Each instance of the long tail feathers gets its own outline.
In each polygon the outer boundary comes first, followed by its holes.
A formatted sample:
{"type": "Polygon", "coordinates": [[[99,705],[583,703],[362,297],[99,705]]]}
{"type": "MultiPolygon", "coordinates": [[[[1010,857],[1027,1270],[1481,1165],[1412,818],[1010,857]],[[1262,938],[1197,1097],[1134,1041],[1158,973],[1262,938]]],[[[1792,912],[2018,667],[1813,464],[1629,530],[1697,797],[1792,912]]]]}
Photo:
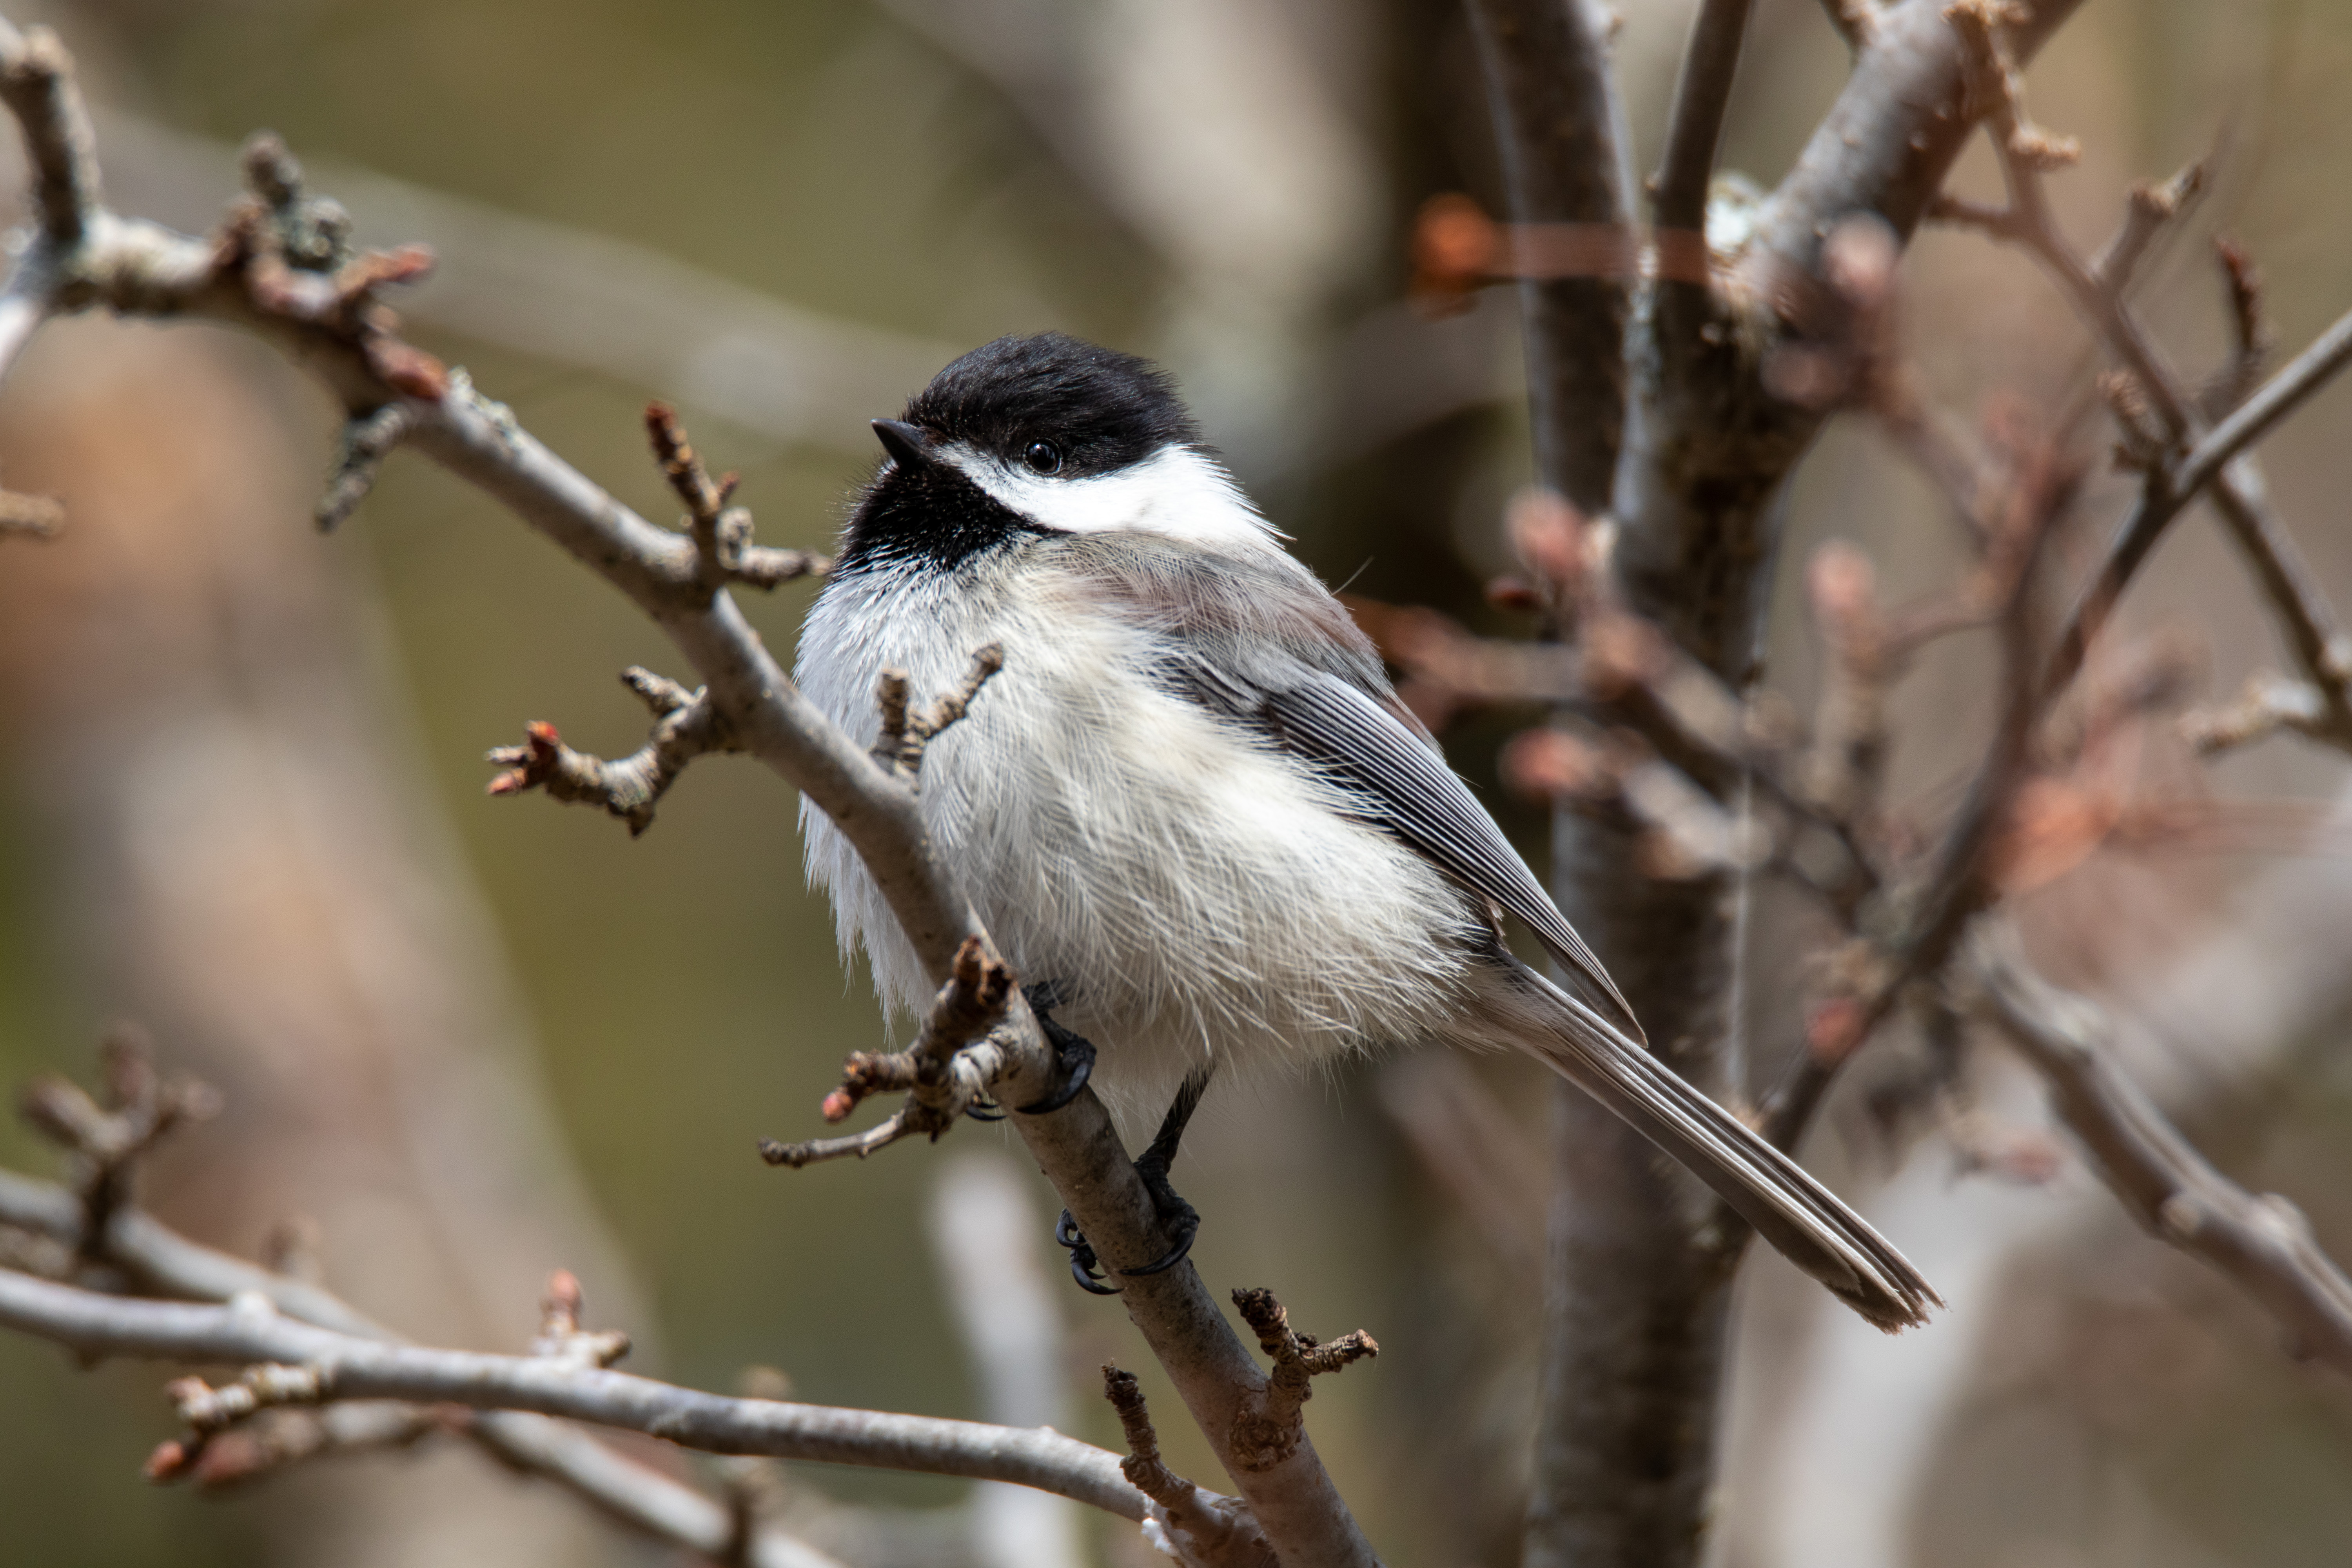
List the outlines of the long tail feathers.
{"type": "Polygon", "coordinates": [[[1544,1060],[1691,1171],[1783,1255],[1881,1329],[1890,1332],[1925,1322],[1927,1306],[1944,1304],[1916,1268],[1813,1176],[1582,1004],[1530,970],[1521,975],[1539,988],[1554,1027],[1514,1042],[1544,1060]]]}

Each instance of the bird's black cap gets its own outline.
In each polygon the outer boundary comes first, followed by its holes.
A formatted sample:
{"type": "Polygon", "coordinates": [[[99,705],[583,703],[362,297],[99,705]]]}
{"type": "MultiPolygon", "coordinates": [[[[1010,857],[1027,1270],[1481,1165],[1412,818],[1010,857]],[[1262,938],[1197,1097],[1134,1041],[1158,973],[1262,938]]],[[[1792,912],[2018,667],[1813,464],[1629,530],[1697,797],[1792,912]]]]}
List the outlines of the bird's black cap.
{"type": "Polygon", "coordinates": [[[1169,378],[1150,362],[1055,333],[999,339],[955,360],[908,405],[902,420],[875,420],[873,428],[891,460],[867,487],[845,530],[835,575],[845,578],[890,563],[922,563],[936,570],[952,570],[1004,544],[1047,531],[1043,524],[998,500],[940,451],[951,442],[991,453],[1013,468],[1024,464],[1035,443],[1051,444],[1051,468],[1030,469],[1068,479],[1115,472],[1173,445],[1198,446],[1198,433],[1169,378]]]}
{"type": "Polygon", "coordinates": [[[904,420],[946,439],[960,440],[1013,461],[1034,441],[1051,441],[1062,454],[1063,472],[1074,477],[1109,472],[1146,458],[1169,445],[1198,445],[1199,434],[1169,377],[1150,362],[1059,333],[1002,337],[953,361],[905,408],[904,420]]]}

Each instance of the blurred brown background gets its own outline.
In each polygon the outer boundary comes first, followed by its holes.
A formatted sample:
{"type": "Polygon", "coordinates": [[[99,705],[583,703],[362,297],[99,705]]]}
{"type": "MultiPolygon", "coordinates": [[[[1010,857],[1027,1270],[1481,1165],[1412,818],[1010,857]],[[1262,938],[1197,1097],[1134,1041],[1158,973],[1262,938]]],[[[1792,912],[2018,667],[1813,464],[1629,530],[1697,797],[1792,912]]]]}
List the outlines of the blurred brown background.
{"type": "MultiPolygon", "coordinates": [[[[251,1254],[303,1215],[329,1283],[404,1330],[455,1343],[519,1346],[549,1267],[580,1271],[594,1320],[635,1332],[646,1368],[712,1388],[771,1363],[809,1398],[956,1415],[985,1413],[923,1220],[950,1147],[788,1174],[758,1164],[756,1135],[804,1136],[841,1058],[880,1026],[801,877],[789,795],[748,762],[696,767],[643,841],[586,812],[483,798],[480,752],[542,717],[583,748],[629,750],[643,721],[612,676],[633,661],[684,674],[651,627],[484,499],[400,458],[356,520],[322,542],[304,521],[334,428],[325,399],[262,349],[218,333],[89,321],[52,328],[0,396],[6,482],[68,502],[64,539],[0,545],[0,1071],[85,1070],[106,1022],[133,1016],[230,1100],[151,1173],[158,1208],[200,1237],[251,1254]]],[[[1494,203],[1486,121],[1458,10],[1437,0],[703,0],[688,4],[119,0],[10,11],[59,26],[85,69],[115,203],[199,228],[233,187],[232,148],[252,128],[280,131],[372,242],[431,241],[445,268],[414,297],[414,333],[631,505],[668,513],[635,422],[646,396],[671,398],[777,544],[824,545],[870,458],[865,432],[954,352],[1001,333],[1058,327],[1166,359],[1249,488],[1328,581],[1501,626],[1477,585],[1505,563],[1498,510],[1526,474],[1508,300],[1433,324],[1404,307],[1404,234],[1424,196],[1465,187],[1494,203]]],[[[1725,1474],[1723,1556],[1740,1564],[2039,1568],[2336,1563],[2352,1539],[2352,1390],[2293,1364],[2230,1289],[2130,1231],[2070,1156],[2041,1184],[1964,1167],[1947,1128],[1890,1138],[1863,1109],[1906,1045],[1856,1075],[1814,1151],[1954,1300],[1934,1329],[1882,1344],[1767,1258],[1753,1268],[1725,1474]]],[[[1447,1091],[1404,1062],[1212,1102],[1177,1176],[1207,1219],[1196,1258],[1213,1288],[1267,1283],[1314,1330],[1370,1329],[1383,1357],[1318,1390],[1316,1441],[1390,1561],[1443,1566],[1511,1562],[1528,1415],[1536,1187],[1467,1213],[1383,1109],[1447,1091]]],[[[2110,847],[2035,895],[2025,913],[2051,968],[2138,1020],[2134,1062],[2227,1170],[2301,1202],[2338,1258],[2352,1256],[2352,1068],[2336,1043],[2352,990],[2352,819],[2329,816],[2342,769],[2283,739],[2199,773],[2158,747],[2131,784],[2157,795],[2217,790],[2227,833],[2110,847]]],[[[2087,150],[2059,186],[2079,240],[2105,234],[2126,184],[2212,152],[2213,192],[2147,286],[2148,311],[2184,363],[2217,353],[2223,322],[2204,235],[2226,227],[2263,264],[2275,330],[2292,350],[2352,300],[2350,5],[2087,5],[2032,70],[2035,112],[2087,150]]],[[[144,1487],[136,1464],[167,1426],[153,1368],[77,1372],[47,1348],[0,1339],[0,1558],[31,1564],[631,1562],[650,1552],[462,1452],[317,1468],[228,1500],[144,1487]]],[[[1939,397],[1969,418],[2003,392],[2048,407],[2093,369],[2082,333],[2031,265],[1970,235],[1929,231],[1904,265],[1906,324],[1939,397]]],[[[1937,503],[1867,429],[1835,426],[1791,489],[1787,578],[1822,540],[1860,542],[1894,598],[1943,580],[1961,557],[1937,503]]],[[[1811,0],[1759,0],[1722,163],[1769,184],[1836,92],[1844,53],[1811,0]]],[[[2126,619],[2199,639],[2216,696],[2275,655],[2233,558],[2199,517],[2155,561],[2126,619]]],[[[2340,604],[2352,595],[2352,391],[2336,387],[2267,447],[2280,502],[2340,604]]],[[[1991,713],[1986,647],[1963,638],[1902,689],[1896,791],[1933,813],[1991,713]]],[[[1647,169],[1690,5],[1627,0],[1620,65],[1647,169]]],[[[1770,898],[1760,903],[1750,1027],[1762,1059],[1791,1039],[1808,928],[1770,898]]],[[[1103,1359],[1144,1360],[1115,1304],[1059,1294],[1074,1386],[1103,1359]]],[[[2036,1098],[1990,1053],[1970,1062],[1984,1138],[2042,1140],[2036,1098]]],[[[1464,720],[1448,747],[1534,851],[1542,816],[1492,785],[1507,713],[1464,720]]],[[[959,1486],[814,1470],[807,1482],[864,1504],[952,1509],[959,1486]]],[[[1773,679],[1803,706],[1815,651],[1792,588],[1777,623],[1773,679]]],[[[1494,1060],[1469,1074],[1501,1106],[1534,1108],[1534,1068],[1494,1060]]],[[[809,595],[802,585],[749,607],[782,651],[809,595]]],[[[1108,1442],[1114,1426],[1084,1400],[1056,1423],[1108,1442]]],[[[11,1125],[0,1159],[46,1170],[43,1152],[11,1125]]],[[[1133,1543],[1087,1525],[1087,1552],[1135,1562],[1133,1543]]],[[[1204,1452],[1171,1434],[1177,1465],[1213,1482],[1204,1452]]],[[[1959,184],[1992,195],[1990,163],[1971,154],[1959,184]]]]}

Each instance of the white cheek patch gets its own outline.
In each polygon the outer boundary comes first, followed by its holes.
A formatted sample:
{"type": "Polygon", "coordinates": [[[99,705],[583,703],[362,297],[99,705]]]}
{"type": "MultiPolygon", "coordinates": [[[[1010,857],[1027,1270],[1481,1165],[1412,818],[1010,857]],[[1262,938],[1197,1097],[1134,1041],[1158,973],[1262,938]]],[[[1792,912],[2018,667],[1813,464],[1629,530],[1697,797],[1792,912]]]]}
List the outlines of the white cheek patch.
{"type": "Polygon", "coordinates": [[[1201,545],[1228,545],[1280,539],[1218,463],[1191,447],[1170,447],[1144,461],[1109,474],[1066,478],[1036,475],[960,445],[939,454],[994,499],[1046,529],[1067,533],[1143,531],[1201,545]]]}

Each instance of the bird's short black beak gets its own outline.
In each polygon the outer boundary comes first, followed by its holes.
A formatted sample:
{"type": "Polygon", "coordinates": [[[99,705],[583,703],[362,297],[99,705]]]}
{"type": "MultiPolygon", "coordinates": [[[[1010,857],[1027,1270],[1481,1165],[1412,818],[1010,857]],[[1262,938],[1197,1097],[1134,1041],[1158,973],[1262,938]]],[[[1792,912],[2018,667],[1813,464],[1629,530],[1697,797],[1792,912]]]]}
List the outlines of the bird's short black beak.
{"type": "Polygon", "coordinates": [[[903,420],[877,419],[871,422],[874,431],[891,459],[902,468],[918,467],[929,462],[929,451],[934,438],[919,426],[903,420]]]}

